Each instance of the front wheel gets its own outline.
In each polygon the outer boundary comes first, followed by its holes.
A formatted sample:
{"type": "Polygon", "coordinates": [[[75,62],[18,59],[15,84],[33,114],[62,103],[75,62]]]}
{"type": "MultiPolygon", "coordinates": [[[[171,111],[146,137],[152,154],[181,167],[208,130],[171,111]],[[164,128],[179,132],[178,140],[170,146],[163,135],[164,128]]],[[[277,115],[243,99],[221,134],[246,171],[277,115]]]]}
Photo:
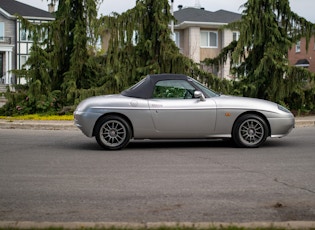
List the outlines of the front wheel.
{"type": "Polygon", "coordinates": [[[112,150],[118,150],[123,148],[127,146],[130,140],[131,136],[131,129],[129,125],[126,121],[126,120],[118,116],[107,116],[103,118],[96,124],[95,131],[96,129],[95,137],[99,145],[105,149],[112,150]]]}
{"type": "Polygon", "coordinates": [[[236,145],[240,147],[246,147],[253,148],[261,146],[266,140],[268,136],[269,130],[267,125],[264,119],[257,115],[251,114],[246,114],[237,119],[233,128],[232,134],[232,138],[236,145]]]}

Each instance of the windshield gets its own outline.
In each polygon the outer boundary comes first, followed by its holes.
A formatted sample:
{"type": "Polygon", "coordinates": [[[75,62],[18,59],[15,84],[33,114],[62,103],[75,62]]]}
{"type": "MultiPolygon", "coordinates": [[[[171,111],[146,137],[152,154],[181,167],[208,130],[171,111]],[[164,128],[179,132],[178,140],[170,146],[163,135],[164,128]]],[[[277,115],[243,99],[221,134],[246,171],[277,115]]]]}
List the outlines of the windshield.
{"type": "Polygon", "coordinates": [[[195,84],[202,90],[204,94],[206,94],[207,97],[216,97],[220,95],[216,93],[205,86],[198,81],[192,78],[190,78],[193,82],[195,84]]]}

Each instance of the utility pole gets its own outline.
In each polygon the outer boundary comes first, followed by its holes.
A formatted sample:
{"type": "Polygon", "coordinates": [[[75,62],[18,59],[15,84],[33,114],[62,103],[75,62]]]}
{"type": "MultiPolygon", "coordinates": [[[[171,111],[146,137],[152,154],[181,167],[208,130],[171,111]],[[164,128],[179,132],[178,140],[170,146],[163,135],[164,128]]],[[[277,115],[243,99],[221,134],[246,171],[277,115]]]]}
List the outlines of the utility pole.
{"type": "MultiPolygon", "coordinates": [[[[175,41],[174,26],[174,20],[171,20],[171,30],[172,36],[171,34],[173,41],[175,41]]],[[[171,11],[171,15],[174,16],[174,7],[173,9],[174,5],[174,0],[171,0],[171,9],[170,9],[171,11]]]]}

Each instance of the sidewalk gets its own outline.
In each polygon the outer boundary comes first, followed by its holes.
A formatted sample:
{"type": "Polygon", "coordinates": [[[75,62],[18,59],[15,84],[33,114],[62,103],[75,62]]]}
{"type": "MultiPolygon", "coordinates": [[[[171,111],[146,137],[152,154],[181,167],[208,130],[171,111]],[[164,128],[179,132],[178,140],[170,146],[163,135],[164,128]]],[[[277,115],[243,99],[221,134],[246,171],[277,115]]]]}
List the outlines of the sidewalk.
{"type": "MultiPolygon", "coordinates": [[[[74,125],[74,121],[70,121],[50,120],[16,120],[4,119],[0,119],[0,129],[28,129],[49,130],[75,130],[79,131],[79,129],[74,125]]],[[[295,127],[297,128],[306,127],[314,127],[315,125],[315,116],[306,116],[304,117],[296,117],[296,123],[295,127]]]]}

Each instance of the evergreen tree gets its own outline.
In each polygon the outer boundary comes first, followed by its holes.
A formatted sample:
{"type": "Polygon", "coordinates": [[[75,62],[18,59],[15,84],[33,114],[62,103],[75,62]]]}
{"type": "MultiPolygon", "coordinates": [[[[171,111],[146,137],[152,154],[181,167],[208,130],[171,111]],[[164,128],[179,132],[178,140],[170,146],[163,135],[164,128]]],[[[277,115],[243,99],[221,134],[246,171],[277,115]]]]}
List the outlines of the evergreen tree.
{"type": "MultiPolygon", "coordinates": [[[[142,77],[148,74],[159,73],[183,73],[195,77],[201,78],[204,82],[225,93],[229,88],[230,84],[200,70],[196,64],[190,59],[181,54],[171,38],[171,32],[169,26],[169,22],[174,19],[170,12],[169,0],[137,0],[134,8],[120,15],[115,13],[97,20],[96,0],[59,0],[58,9],[56,13],[56,20],[46,25],[44,42],[34,44],[28,63],[31,68],[23,73],[29,77],[29,91],[19,97],[14,97],[8,107],[12,108],[32,92],[35,97],[41,101],[46,101],[46,112],[50,109],[49,104],[54,109],[69,105],[75,105],[86,97],[103,94],[117,93],[135,83],[142,77]],[[101,32],[110,36],[108,50],[104,56],[94,56],[98,54],[92,47],[101,32]]],[[[25,21],[26,28],[35,33],[33,26],[25,21]]],[[[39,110],[29,109],[30,114],[39,110]]],[[[12,110],[4,109],[12,114],[12,110]]],[[[44,106],[41,111],[45,111],[44,106]]]]}
{"type": "Polygon", "coordinates": [[[90,82],[94,80],[94,76],[89,75],[89,69],[94,67],[89,65],[88,45],[89,39],[87,35],[88,28],[91,28],[97,17],[97,1],[93,0],[72,0],[68,1],[64,0],[59,0],[58,10],[56,13],[56,20],[54,24],[53,43],[55,46],[54,50],[55,62],[55,66],[54,79],[56,79],[56,86],[60,89],[60,84],[66,98],[66,104],[74,104],[75,98],[75,93],[77,89],[85,89],[90,87],[90,82]]]}
{"type": "Polygon", "coordinates": [[[89,32],[94,30],[97,20],[97,6],[98,1],[92,0],[59,0],[58,9],[55,15],[56,17],[54,21],[40,24],[34,24],[23,18],[19,17],[25,29],[29,31],[29,35],[33,42],[29,58],[26,63],[28,68],[23,70],[15,71],[15,74],[26,78],[27,82],[26,90],[22,92],[20,96],[13,95],[9,95],[9,103],[3,110],[14,111],[8,107],[16,107],[20,108],[19,113],[31,113],[46,112],[58,109],[67,105],[74,105],[78,95],[78,91],[95,86],[95,78],[97,78],[97,61],[93,56],[88,53],[88,45],[97,39],[88,37],[97,35],[89,32]]]}
{"type": "Polygon", "coordinates": [[[115,13],[111,16],[102,18],[104,24],[107,29],[106,33],[110,34],[110,42],[106,56],[106,75],[101,81],[116,92],[129,86],[137,81],[144,75],[156,73],[191,73],[196,66],[190,59],[182,55],[171,38],[171,31],[169,27],[169,22],[174,19],[170,12],[170,8],[168,0],[137,0],[134,8],[120,15],[115,13]]]}
{"type": "Polygon", "coordinates": [[[205,63],[212,64],[218,64],[226,61],[227,56],[231,55],[233,71],[241,80],[235,83],[238,88],[238,92],[243,95],[261,98],[283,103],[285,102],[290,103],[291,97],[293,93],[302,92],[305,85],[305,79],[313,79],[314,75],[308,71],[299,67],[288,66],[288,51],[301,37],[305,37],[308,45],[311,36],[314,35],[314,25],[303,18],[292,12],[288,0],[249,0],[243,5],[244,9],[241,20],[228,25],[227,28],[240,31],[240,37],[237,42],[233,42],[230,46],[223,50],[224,52],[215,59],[209,60],[205,60],[205,63]]]}
{"type": "Polygon", "coordinates": [[[21,95],[9,95],[9,101],[8,106],[16,107],[19,108],[19,113],[36,113],[47,112],[54,106],[55,96],[51,89],[52,82],[50,72],[52,68],[51,63],[51,55],[49,51],[50,44],[47,38],[47,32],[50,27],[50,23],[34,24],[21,17],[18,17],[24,26],[21,28],[32,32],[28,34],[28,39],[33,41],[30,51],[31,55],[26,62],[23,69],[14,71],[17,77],[25,78],[27,82],[26,87],[19,87],[17,88],[21,95]],[[16,101],[17,104],[12,105],[12,101],[16,101]],[[21,98],[18,100],[15,98],[21,98]]]}

